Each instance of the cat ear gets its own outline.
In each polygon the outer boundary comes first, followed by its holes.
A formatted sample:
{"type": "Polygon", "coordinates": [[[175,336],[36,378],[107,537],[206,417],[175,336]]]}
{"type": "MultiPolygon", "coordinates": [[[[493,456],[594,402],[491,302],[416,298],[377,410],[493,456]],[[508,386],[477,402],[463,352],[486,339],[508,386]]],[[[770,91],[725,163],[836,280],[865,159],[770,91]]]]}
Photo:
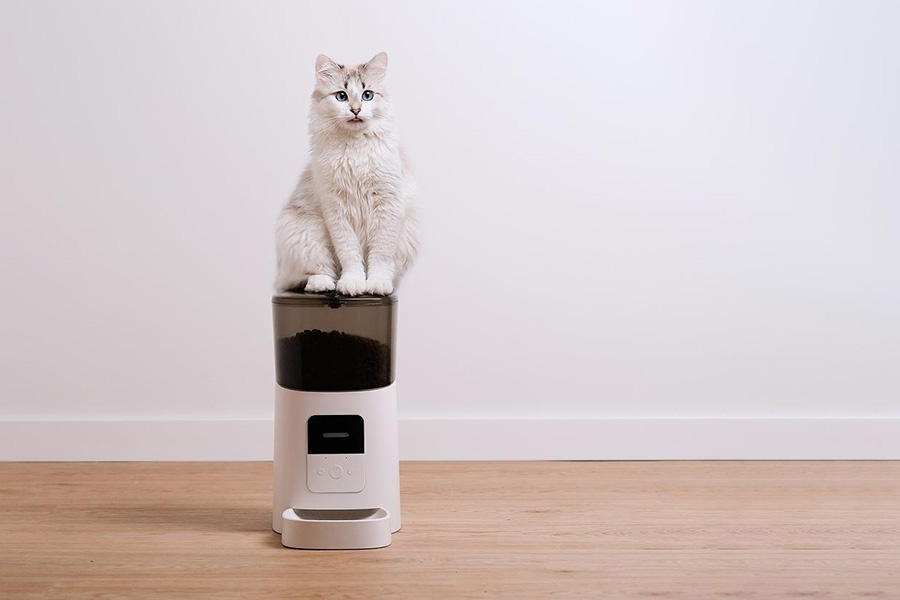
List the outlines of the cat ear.
{"type": "Polygon", "coordinates": [[[324,87],[332,87],[338,83],[338,74],[341,68],[340,66],[324,54],[319,54],[316,60],[316,75],[318,84],[324,87]]]}
{"type": "Polygon", "coordinates": [[[388,61],[386,52],[381,52],[365,63],[365,70],[368,75],[371,75],[377,79],[385,77],[387,64],[388,61]]]}

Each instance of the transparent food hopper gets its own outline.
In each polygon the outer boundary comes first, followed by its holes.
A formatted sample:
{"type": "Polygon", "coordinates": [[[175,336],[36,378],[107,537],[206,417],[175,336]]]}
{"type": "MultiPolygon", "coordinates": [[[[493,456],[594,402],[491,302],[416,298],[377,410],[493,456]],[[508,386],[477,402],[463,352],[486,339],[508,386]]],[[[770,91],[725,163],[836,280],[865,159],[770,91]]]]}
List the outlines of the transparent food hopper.
{"type": "Polygon", "coordinates": [[[352,297],[330,294],[283,292],[273,296],[273,310],[277,383],[286,389],[306,391],[348,391],[374,389],[390,385],[395,379],[396,314],[397,302],[395,296],[364,296],[352,297]]]}

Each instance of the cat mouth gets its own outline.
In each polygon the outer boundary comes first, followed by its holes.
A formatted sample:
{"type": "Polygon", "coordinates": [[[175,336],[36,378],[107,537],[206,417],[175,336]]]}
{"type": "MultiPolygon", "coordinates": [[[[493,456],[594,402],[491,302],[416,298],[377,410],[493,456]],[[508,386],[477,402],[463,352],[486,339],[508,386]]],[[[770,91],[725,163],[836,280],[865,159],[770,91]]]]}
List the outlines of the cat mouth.
{"type": "Polygon", "coordinates": [[[354,117],[354,118],[348,120],[348,122],[353,123],[362,123],[363,121],[362,119],[358,117],[354,117]]]}

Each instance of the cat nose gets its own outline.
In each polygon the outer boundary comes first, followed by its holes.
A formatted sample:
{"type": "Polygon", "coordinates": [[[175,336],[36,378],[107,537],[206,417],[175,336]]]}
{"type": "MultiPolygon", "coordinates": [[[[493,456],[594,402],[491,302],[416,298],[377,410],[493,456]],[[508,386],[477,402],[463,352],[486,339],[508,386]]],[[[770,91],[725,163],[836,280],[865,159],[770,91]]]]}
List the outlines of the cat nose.
{"type": "Polygon", "coordinates": [[[359,116],[358,115],[361,110],[361,108],[350,108],[350,110],[355,116],[359,116]]]}

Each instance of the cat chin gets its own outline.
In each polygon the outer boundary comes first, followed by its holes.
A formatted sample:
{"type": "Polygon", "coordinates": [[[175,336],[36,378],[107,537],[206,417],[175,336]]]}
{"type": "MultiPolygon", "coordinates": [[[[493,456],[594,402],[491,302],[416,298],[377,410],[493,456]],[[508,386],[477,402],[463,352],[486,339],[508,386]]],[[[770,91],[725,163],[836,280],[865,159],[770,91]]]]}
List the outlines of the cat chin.
{"type": "Polygon", "coordinates": [[[372,123],[368,120],[364,120],[360,122],[356,122],[346,121],[341,124],[341,128],[346,132],[353,134],[358,134],[372,132],[376,129],[372,123]]]}

